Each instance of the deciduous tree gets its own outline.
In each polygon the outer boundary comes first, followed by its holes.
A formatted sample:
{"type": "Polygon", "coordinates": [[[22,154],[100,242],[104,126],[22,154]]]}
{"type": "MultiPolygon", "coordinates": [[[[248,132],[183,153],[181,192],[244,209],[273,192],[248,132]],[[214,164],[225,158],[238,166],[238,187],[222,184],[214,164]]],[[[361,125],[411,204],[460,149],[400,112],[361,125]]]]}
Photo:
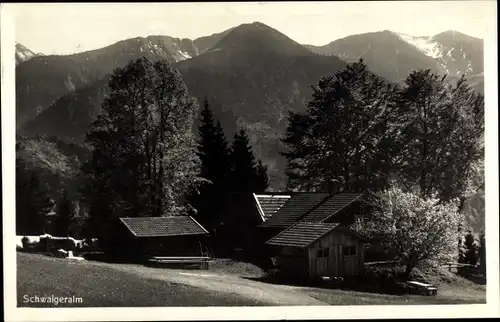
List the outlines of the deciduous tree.
{"type": "Polygon", "coordinates": [[[303,190],[329,190],[333,182],[339,183],[344,190],[361,190],[385,186],[392,163],[391,139],[388,127],[392,113],[392,106],[395,87],[387,83],[381,78],[369,71],[362,60],[323,78],[313,88],[312,99],[308,104],[306,114],[294,113],[289,114],[289,125],[283,141],[289,150],[284,153],[288,161],[287,170],[289,188],[303,190]]]}
{"type": "Polygon", "coordinates": [[[391,253],[396,254],[395,261],[405,266],[406,277],[410,274],[414,267],[437,262],[454,260],[457,254],[458,234],[458,229],[462,219],[455,202],[445,203],[434,197],[424,197],[412,192],[404,192],[401,188],[392,187],[379,193],[373,204],[374,210],[371,216],[358,221],[356,228],[365,235],[371,238],[374,243],[391,253]]]}
{"type": "Polygon", "coordinates": [[[481,161],[484,157],[483,139],[484,135],[484,100],[482,95],[474,92],[466,82],[464,77],[454,86],[445,81],[445,77],[433,73],[429,70],[414,71],[409,75],[397,101],[396,114],[399,120],[393,124],[397,133],[393,138],[393,143],[398,149],[398,153],[401,157],[398,163],[398,171],[402,179],[406,182],[407,186],[416,188],[422,195],[427,196],[437,193],[442,200],[446,201],[456,198],[460,199],[462,208],[465,199],[476,192],[483,184],[481,179],[481,161]]]}
{"type": "Polygon", "coordinates": [[[159,216],[181,214],[185,209],[183,199],[188,191],[199,183],[198,172],[199,160],[196,154],[196,144],[192,131],[193,118],[197,109],[197,102],[189,96],[185,85],[179,72],[166,61],[151,62],[144,57],[131,62],[123,68],[116,69],[111,77],[109,84],[110,94],[105,99],[102,105],[102,112],[92,124],[86,140],[92,148],[92,158],[83,168],[89,180],[87,192],[92,195],[89,201],[93,227],[100,229],[100,236],[110,233],[109,223],[118,216],[159,216]]]}

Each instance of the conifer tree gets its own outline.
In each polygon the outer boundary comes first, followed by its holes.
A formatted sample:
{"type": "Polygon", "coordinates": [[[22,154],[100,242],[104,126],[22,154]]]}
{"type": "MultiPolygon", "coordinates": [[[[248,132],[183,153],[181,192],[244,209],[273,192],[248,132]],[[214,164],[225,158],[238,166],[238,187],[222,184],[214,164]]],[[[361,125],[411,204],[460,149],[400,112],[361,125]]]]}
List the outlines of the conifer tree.
{"type": "Polygon", "coordinates": [[[464,245],[465,247],[465,261],[466,263],[474,266],[477,264],[478,258],[478,247],[477,247],[475,238],[471,231],[469,231],[465,237],[464,245]]]}
{"type": "Polygon", "coordinates": [[[255,193],[264,193],[267,189],[269,187],[270,181],[267,169],[267,166],[264,165],[261,160],[259,160],[257,165],[256,172],[255,181],[256,179],[255,189],[255,193]]]}
{"type": "Polygon", "coordinates": [[[231,185],[233,193],[242,194],[246,194],[253,193],[257,187],[256,186],[256,178],[257,168],[255,158],[247,135],[245,131],[242,129],[234,135],[234,137],[231,149],[231,161],[232,165],[231,176],[231,185]]]}
{"type": "Polygon", "coordinates": [[[70,230],[73,218],[73,208],[72,201],[69,196],[67,190],[62,190],[61,197],[57,204],[55,220],[53,223],[54,227],[54,235],[63,237],[70,236],[70,230]]]}
{"type": "Polygon", "coordinates": [[[52,208],[54,204],[49,195],[47,188],[42,185],[39,180],[35,169],[30,169],[24,161],[19,156],[16,160],[16,235],[36,235],[46,233],[46,216],[52,208]]]}
{"type": "Polygon", "coordinates": [[[192,205],[197,211],[197,217],[202,223],[210,228],[215,228],[215,225],[224,210],[225,202],[227,198],[228,190],[228,178],[231,168],[228,144],[226,139],[220,122],[216,121],[208,101],[205,97],[204,107],[201,113],[201,123],[198,129],[199,133],[198,154],[201,164],[201,168],[200,177],[206,180],[201,185],[198,189],[191,194],[190,198],[192,205]]]}
{"type": "Polygon", "coordinates": [[[480,265],[480,269],[484,274],[486,271],[486,246],[485,235],[484,231],[482,231],[479,237],[479,255],[480,265]]]}

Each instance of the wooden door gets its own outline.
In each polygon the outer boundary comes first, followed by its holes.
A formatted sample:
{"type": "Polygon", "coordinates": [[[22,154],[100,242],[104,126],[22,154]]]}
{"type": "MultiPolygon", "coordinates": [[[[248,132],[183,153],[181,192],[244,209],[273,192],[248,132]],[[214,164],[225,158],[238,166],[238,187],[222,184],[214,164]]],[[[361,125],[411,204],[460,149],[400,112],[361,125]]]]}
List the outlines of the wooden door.
{"type": "Polygon", "coordinates": [[[356,266],[357,262],[356,251],[356,246],[354,245],[341,245],[340,250],[340,262],[341,276],[351,276],[356,274],[356,266]]]}
{"type": "Polygon", "coordinates": [[[317,253],[317,268],[318,276],[328,276],[328,266],[329,252],[329,248],[320,248],[317,253]]]}

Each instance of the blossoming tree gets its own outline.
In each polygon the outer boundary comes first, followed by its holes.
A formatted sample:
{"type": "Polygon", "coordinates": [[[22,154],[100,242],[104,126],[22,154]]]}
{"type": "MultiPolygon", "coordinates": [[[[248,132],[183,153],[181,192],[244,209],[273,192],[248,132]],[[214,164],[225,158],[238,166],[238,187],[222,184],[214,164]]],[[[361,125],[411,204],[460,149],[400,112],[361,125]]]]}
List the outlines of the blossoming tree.
{"type": "Polygon", "coordinates": [[[357,223],[357,229],[365,235],[371,238],[376,245],[395,254],[394,260],[405,267],[405,275],[406,279],[417,265],[427,265],[439,262],[451,260],[457,256],[459,232],[462,219],[458,209],[458,200],[444,203],[435,197],[423,197],[419,194],[412,192],[406,192],[398,187],[394,186],[378,194],[373,202],[374,210],[371,216],[357,223]]]}

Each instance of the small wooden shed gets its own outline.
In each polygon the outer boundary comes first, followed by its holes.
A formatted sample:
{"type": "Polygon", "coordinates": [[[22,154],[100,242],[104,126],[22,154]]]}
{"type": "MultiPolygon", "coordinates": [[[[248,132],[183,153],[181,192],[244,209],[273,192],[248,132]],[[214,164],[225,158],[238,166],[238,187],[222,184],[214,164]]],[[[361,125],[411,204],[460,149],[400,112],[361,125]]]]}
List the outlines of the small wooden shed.
{"type": "Polygon", "coordinates": [[[330,223],[298,222],[269,240],[266,244],[273,248],[278,267],[282,273],[292,276],[310,279],[315,279],[321,277],[342,277],[363,275],[364,266],[364,249],[367,239],[356,232],[340,224],[330,223]]]}
{"type": "Polygon", "coordinates": [[[117,239],[114,243],[119,243],[120,248],[128,257],[132,257],[138,259],[145,259],[155,256],[174,256],[178,257],[197,256],[202,256],[204,245],[204,237],[208,236],[208,231],[203,227],[193,218],[189,216],[166,216],[164,217],[147,217],[125,218],[119,218],[120,224],[117,228],[118,230],[117,239]]]}

